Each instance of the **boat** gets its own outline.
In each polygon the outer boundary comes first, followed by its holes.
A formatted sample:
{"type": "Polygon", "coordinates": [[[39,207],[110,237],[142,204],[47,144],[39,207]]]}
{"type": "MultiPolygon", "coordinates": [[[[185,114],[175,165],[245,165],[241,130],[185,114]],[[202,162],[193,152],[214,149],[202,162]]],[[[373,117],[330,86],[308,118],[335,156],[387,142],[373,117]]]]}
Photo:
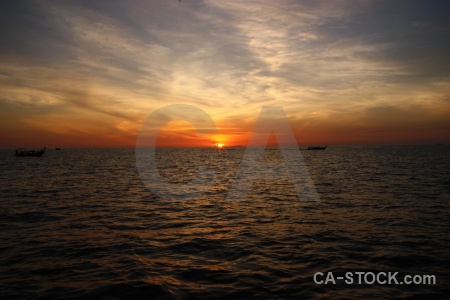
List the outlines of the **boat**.
{"type": "Polygon", "coordinates": [[[326,146],[310,146],[304,150],[325,150],[327,148],[327,144],[326,146]]]}
{"type": "Polygon", "coordinates": [[[61,148],[57,147],[55,147],[55,150],[61,150],[61,148]]]}
{"type": "Polygon", "coordinates": [[[45,146],[43,149],[37,150],[25,150],[24,148],[20,148],[16,150],[15,155],[17,157],[40,157],[44,156],[46,148],[45,146]]]}

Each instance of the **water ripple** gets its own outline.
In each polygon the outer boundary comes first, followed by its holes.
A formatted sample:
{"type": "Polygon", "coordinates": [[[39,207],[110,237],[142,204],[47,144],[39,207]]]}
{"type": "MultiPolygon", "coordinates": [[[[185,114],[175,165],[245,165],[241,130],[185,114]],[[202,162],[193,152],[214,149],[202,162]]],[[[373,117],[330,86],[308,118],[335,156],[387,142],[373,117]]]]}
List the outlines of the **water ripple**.
{"type": "MultiPolygon", "coordinates": [[[[298,201],[294,186],[287,180],[256,180],[248,198],[241,201],[227,201],[226,197],[244,149],[221,150],[220,154],[211,149],[161,149],[157,152],[161,174],[180,183],[190,179],[202,163],[217,170],[218,176],[209,191],[197,199],[181,202],[161,199],[151,194],[141,182],[134,164],[133,149],[98,149],[51,151],[42,159],[18,159],[6,151],[0,152],[1,201],[0,218],[1,240],[0,293],[4,299],[77,299],[81,298],[112,299],[311,299],[322,298],[345,299],[354,298],[441,299],[449,295],[450,241],[448,234],[450,218],[450,152],[447,147],[338,148],[304,152],[304,158],[321,200],[313,203],[298,201]],[[314,273],[329,271],[342,274],[347,271],[396,272],[403,274],[436,274],[438,285],[316,285],[313,280],[314,273]]],[[[268,161],[280,161],[279,152],[270,150],[263,158],[268,161]]]]}

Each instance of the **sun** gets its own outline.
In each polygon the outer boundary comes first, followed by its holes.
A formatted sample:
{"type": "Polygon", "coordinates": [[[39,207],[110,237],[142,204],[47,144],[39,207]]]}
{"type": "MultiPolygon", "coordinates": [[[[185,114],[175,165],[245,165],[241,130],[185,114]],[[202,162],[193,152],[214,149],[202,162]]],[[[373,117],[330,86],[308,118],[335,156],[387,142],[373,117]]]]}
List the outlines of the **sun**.
{"type": "Polygon", "coordinates": [[[221,143],[216,143],[215,145],[218,149],[222,149],[225,145],[221,143]]]}

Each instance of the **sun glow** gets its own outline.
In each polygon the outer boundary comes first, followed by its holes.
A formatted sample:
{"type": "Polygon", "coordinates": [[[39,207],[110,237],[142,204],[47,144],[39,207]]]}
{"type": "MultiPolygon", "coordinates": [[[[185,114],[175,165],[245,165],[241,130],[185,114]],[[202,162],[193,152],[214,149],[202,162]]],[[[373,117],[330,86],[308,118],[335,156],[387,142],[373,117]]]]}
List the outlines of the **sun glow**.
{"type": "Polygon", "coordinates": [[[215,146],[216,147],[219,149],[222,149],[225,145],[221,143],[216,143],[215,146]]]}

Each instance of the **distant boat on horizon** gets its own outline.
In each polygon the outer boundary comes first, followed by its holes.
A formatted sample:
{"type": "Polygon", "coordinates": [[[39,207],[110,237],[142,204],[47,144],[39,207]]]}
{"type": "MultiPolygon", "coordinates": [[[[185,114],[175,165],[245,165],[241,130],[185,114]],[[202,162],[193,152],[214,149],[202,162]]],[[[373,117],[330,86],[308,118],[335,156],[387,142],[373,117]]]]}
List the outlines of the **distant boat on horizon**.
{"type": "Polygon", "coordinates": [[[44,156],[44,155],[46,148],[45,146],[43,149],[37,150],[26,150],[23,148],[18,148],[15,153],[15,156],[18,157],[40,157],[44,156]]]}
{"type": "Polygon", "coordinates": [[[55,150],[61,150],[61,148],[57,147],[55,147],[55,150]]]}
{"type": "Polygon", "coordinates": [[[327,145],[323,146],[310,146],[307,148],[303,150],[325,150],[327,147],[327,145]]]}

